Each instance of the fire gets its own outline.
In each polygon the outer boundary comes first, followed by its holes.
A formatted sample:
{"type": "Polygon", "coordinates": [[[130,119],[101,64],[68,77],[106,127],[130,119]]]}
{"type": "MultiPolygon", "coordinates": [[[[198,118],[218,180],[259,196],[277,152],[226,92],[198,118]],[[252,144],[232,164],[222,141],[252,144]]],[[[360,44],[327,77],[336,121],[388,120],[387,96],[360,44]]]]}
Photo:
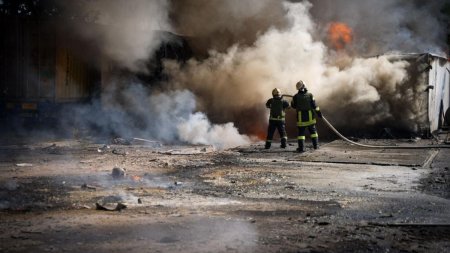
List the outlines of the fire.
{"type": "Polygon", "coordinates": [[[138,176],[133,175],[131,178],[135,181],[141,181],[142,178],[138,176]]]}
{"type": "Polygon", "coordinates": [[[345,48],[345,46],[352,42],[353,38],[353,34],[352,30],[349,26],[344,23],[340,22],[333,22],[329,24],[328,33],[328,39],[331,44],[336,50],[340,50],[344,48],[345,48]]]}
{"type": "Polygon", "coordinates": [[[248,135],[256,137],[259,140],[265,140],[267,135],[267,131],[261,128],[255,128],[251,130],[253,131],[248,135]]]}

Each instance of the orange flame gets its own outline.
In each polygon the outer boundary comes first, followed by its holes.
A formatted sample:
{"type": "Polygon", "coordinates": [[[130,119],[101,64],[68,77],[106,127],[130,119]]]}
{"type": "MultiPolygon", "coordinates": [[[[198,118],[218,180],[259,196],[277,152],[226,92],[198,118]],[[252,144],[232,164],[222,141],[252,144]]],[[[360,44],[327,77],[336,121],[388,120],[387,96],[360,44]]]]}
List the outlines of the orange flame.
{"type": "Polygon", "coordinates": [[[255,128],[250,131],[252,132],[248,134],[251,136],[254,136],[255,137],[259,140],[266,140],[267,132],[262,128],[255,128]]]}
{"type": "Polygon", "coordinates": [[[340,50],[345,48],[345,46],[352,42],[353,38],[353,34],[352,30],[349,26],[344,23],[340,22],[333,22],[329,24],[328,33],[328,38],[331,44],[336,50],[340,50]]]}
{"type": "Polygon", "coordinates": [[[134,181],[140,181],[142,178],[138,176],[133,175],[132,178],[134,181]]]}

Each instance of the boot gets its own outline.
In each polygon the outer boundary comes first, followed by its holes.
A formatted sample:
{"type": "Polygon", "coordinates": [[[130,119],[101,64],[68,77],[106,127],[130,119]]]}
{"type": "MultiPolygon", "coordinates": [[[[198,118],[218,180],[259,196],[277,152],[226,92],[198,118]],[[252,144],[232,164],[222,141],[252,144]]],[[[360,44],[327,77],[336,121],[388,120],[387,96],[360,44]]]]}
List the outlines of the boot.
{"type": "Polygon", "coordinates": [[[271,146],[271,142],[270,141],[266,141],[265,145],[265,149],[270,149],[271,146]]]}
{"type": "Polygon", "coordinates": [[[298,145],[297,152],[303,153],[304,151],[305,153],[305,145],[304,147],[305,141],[303,140],[298,140],[298,145]]]}
{"type": "Polygon", "coordinates": [[[313,147],[314,149],[318,149],[319,148],[318,143],[318,138],[316,137],[317,138],[312,138],[313,147]]]}
{"type": "Polygon", "coordinates": [[[286,138],[282,138],[281,141],[281,146],[279,147],[283,148],[286,148],[286,138]]]}

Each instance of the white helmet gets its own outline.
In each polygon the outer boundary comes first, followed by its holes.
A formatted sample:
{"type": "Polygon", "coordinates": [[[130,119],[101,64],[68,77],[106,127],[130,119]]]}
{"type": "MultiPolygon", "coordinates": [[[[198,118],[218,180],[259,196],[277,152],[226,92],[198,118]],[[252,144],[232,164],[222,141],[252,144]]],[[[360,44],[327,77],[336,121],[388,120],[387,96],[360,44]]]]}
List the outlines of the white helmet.
{"type": "Polygon", "coordinates": [[[299,90],[305,88],[306,88],[306,84],[301,80],[300,81],[296,83],[296,87],[298,91],[299,90]]]}
{"type": "Polygon", "coordinates": [[[277,88],[276,88],[272,90],[272,95],[275,96],[281,96],[281,90],[277,88]]]}

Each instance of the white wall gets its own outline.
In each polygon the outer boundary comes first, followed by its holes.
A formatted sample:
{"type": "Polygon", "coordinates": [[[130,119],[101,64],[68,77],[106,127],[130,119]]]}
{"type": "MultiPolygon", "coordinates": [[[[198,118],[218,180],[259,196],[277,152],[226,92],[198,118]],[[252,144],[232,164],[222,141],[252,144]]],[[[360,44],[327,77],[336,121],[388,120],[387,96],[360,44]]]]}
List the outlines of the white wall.
{"type": "Polygon", "coordinates": [[[431,64],[432,68],[429,72],[429,85],[434,86],[434,88],[429,90],[428,117],[429,117],[430,131],[433,132],[439,128],[439,118],[442,117],[440,109],[441,101],[443,102],[443,114],[450,106],[450,64],[448,60],[444,58],[440,58],[432,56],[432,60],[431,64]]]}

